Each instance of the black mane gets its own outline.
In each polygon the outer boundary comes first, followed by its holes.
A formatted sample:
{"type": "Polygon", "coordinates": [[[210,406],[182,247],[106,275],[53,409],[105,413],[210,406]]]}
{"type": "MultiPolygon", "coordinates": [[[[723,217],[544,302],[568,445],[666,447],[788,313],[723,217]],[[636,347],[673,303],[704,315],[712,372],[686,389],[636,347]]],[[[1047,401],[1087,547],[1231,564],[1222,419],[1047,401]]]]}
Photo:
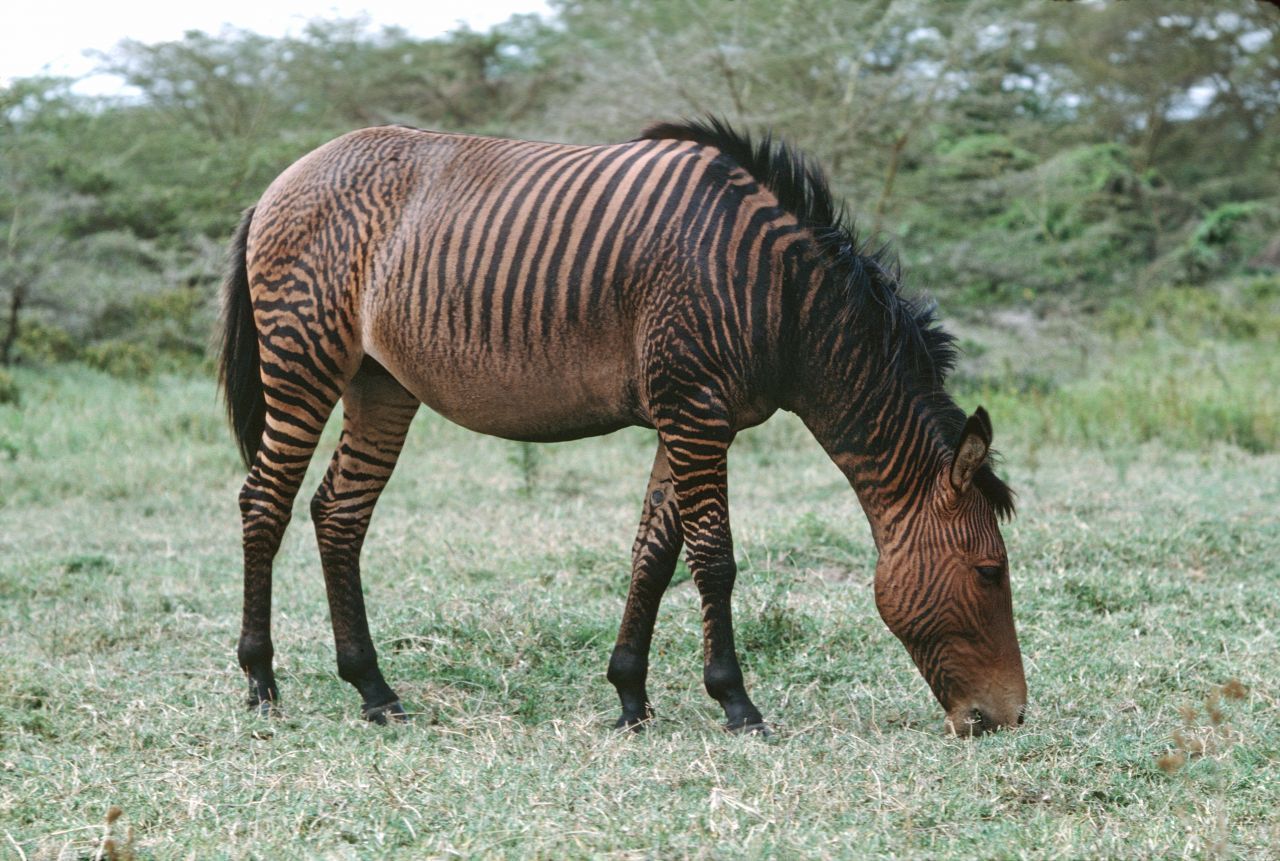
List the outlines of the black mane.
{"type": "MultiPolygon", "coordinates": [[[[747,134],[737,132],[718,117],[708,117],[700,120],[657,124],[646,129],[639,138],[685,140],[715,148],[771,191],[783,208],[812,232],[819,250],[833,266],[846,300],[847,318],[843,323],[858,326],[869,339],[879,340],[889,360],[903,368],[914,388],[927,400],[937,428],[947,444],[956,445],[967,417],[944,390],[945,377],[954,369],[958,354],[954,337],[939,326],[933,302],[903,296],[899,262],[886,243],[873,248],[868,241],[859,237],[843,205],[836,204],[824,171],[810,157],[766,131],[756,142],[747,134]]],[[[1013,493],[986,465],[975,476],[975,484],[1001,518],[1013,515],[1013,493]]]]}

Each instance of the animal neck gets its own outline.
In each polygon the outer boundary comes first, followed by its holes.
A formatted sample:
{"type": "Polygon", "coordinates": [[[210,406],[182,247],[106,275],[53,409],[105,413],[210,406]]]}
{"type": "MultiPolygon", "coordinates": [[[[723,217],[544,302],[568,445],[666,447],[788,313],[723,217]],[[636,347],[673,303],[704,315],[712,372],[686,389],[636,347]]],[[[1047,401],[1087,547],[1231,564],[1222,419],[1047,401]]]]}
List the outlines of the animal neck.
{"type": "Polygon", "coordinates": [[[934,490],[945,463],[945,441],[941,438],[936,417],[936,397],[923,391],[892,349],[886,350],[881,339],[860,339],[856,326],[809,327],[815,334],[804,347],[802,399],[795,404],[795,411],[852,485],[868,518],[878,549],[904,524],[934,490]]]}
{"type": "Polygon", "coordinates": [[[849,390],[849,399],[843,409],[831,405],[802,417],[820,444],[844,474],[855,492],[868,519],[878,548],[916,511],[934,488],[943,463],[935,433],[919,399],[909,399],[904,395],[896,395],[891,403],[881,400],[877,406],[874,402],[885,394],[881,387],[877,392],[849,390]]]}

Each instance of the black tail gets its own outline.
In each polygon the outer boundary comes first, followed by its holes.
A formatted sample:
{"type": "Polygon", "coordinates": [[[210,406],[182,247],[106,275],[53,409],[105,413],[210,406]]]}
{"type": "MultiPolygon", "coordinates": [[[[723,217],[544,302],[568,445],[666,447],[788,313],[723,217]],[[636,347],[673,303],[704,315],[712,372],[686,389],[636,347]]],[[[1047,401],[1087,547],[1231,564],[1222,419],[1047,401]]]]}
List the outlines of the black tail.
{"type": "Polygon", "coordinates": [[[230,257],[230,268],[223,285],[223,307],[221,349],[219,363],[219,383],[225,394],[229,419],[246,467],[251,467],[260,444],[265,425],[266,406],[260,372],[259,346],[249,288],[246,255],[247,239],[254,212],[250,207],[245,213],[233,239],[230,257]]]}

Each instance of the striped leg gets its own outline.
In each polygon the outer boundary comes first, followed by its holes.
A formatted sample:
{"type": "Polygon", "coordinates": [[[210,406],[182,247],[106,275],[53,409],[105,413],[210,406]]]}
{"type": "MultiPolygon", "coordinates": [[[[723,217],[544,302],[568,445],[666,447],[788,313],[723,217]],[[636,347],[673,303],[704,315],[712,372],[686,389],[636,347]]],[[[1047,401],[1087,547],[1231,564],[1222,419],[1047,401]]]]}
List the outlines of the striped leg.
{"type": "Polygon", "coordinates": [[[404,719],[405,711],[379,670],[375,648],[370,635],[362,591],[359,556],[375,504],[390,477],[419,402],[379,366],[367,360],[343,395],[345,427],[324,479],[310,505],[321,557],[335,640],[339,676],[354,686],[363,698],[362,713],[369,720],[379,724],[404,719]]]}
{"type": "Polygon", "coordinates": [[[264,382],[267,408],[266,426],[252,466],[239,495],[243,532],[244,574],[244,602],[241,632],[237,652],[238,660],[249,681],[248,706],[267,716],[279,697],[272,666],[274,652],[271,637],[272,563],[291,517],[292,506],[325,423],[339,397],[340,389],[331,381],[290,368],[277,379],[280,368],[272,354],[264,357],[264,382]]]}
{"type": "Polygon", "coordinates": [[[621,701],[622,713],[616,724],[618,728],[638,729],[654,715],[646,689],[650,645],[661,598],[671,580],[683,541],[683,536],[665,448],[659,443],[645,497],[641,521],[633,548],[631,584],[615,647],[609,660],[608,679],[615,687],[621,701]]]}
{"type": "Polygon", "coordinates": [[[663,442],[666,448],[686,545],[686,557],[701,598],[704,642],[704,684],[709,694],[720,703],[726,714],[726,729],[737,732],[766,732],[762,716],[748,697],[736,653],[732,627],[731,596],[736,574],[727,498],[727,453],[734,434],[718,417],[703,427],[659,426],[663,442]]]}

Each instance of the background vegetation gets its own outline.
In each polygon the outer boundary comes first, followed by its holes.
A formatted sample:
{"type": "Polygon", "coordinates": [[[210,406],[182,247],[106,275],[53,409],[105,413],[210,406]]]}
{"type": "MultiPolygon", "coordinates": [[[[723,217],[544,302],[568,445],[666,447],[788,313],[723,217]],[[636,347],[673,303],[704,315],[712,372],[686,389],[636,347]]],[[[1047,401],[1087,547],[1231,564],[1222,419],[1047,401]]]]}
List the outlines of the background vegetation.
{"type": "Polygon", "coordinates": [[[1255,0],[1128,2],[853,0],[559,0],[552,19],[516,18],[492,31],[423,39],[353,21],[319,21],[282,40],[232,29],[161,44],[122,43],[100,60],[133,86],[129,97],[84,98],[68,80],[29,77],[0,88],[0,640],[0,856],[95,857],[107,837],[146,856],[378,855],[400,846],[415,854],[779,856],[866,852],[1013,857],[1260,855],[1276,844],[1275,632],[1280,488],[1280,9],[1255,0]],[[688,583],[676,586],[660,627],[656,687],[664,722],[645,739],[615,738],[604,730],[614,706],[602,671],[626,584],[626,560],[651,443],[643,432],[538,449],[475,437],[423,414],[367,542],[371,620],[392,679],[423,718],[407,731],[364,733],[332,664],[318,564],[305,523],[294,526],[280,560],[277,645],[289,718],[266,727],[233,709],[240,687],[231,652],[238,617],[237,462],[212,391],[208,346],[226,241],[237,218],[282,168],[315,145],[357,126],[384,123],[580,142],[626,140],[654,120],[711,112],[749,130],[771,128],[820,158],[863,229],[895,244],[913,288],[932,293],[966,351],[952,388],[965,406],[987,405],[1024,515],[1008,531],[1034,710],[1026,730],[971,745],[939,741],[930,694],[874,614],[867,583],[873,554],[853,496],[794,422],[772,421],[735,445],[733,500],[743,575],[739,614],[756,698],[782,729],[779,744],[746,746],[716,735],[714,707],[698,689],[696,616],[688,583]]]}
{"type": "MultiPolygon", "coordinates": [[[[1280,10],[1260,2],[1067,3],[1038,0],[983,0],[945,5],[908,0],[832,4],[805,0],[674,0],[658,3],[563,0],[550,20],[520,16],[486,34],[464,31],[428,40],[352,21],[315,22],[297,36],[275,39],[233,29],[160,44],[122,43],[101,58],[102,67],[126,79],[135,95],[107,99],[76,96],[71,80],[23,79],[0,91],[0,366],[81,362],[125,378],[204,367],[225,241],[236,219],[282,168],[310,148],[356,126],[387,123],[582,142],[625,140],[656,119],[716,112],[747,130],[772,128],[820,158],[863,229],[896,245],[913,285],[938,297],[946,317],[974,325],[975,352],[1003,342],[1061,344],[1063,322],[1106,342],[1143,341],[1141,369],[1045,365],[1012,373],[986,362],[979,384],[1052,395],[1060,383],[1088,379],[1089,394],[1071,392],[1047,405],[1055,431],[1089,443],[1114,426],[1121,440],[1168,437],[1179,445],[1222,436],[1258,452],[1280,444],[1273,397],[1245,396],[1235,408],[1213,372],[1241,369],[1241,393],[1257,382],[1271,395],[1280,304],[1280,10]],[[1232,341],[1230,355],[1203,362],[1204,342],[1232,341]],[[1155,391],[1151,415],[1132,415],[1134,393],[1155,391]]],[[[1078,355],[1094,357],[1097,344],[1074,344],[1078,355]]],[[[0,398],[18,397],[7,375],[0,398]]]]}

